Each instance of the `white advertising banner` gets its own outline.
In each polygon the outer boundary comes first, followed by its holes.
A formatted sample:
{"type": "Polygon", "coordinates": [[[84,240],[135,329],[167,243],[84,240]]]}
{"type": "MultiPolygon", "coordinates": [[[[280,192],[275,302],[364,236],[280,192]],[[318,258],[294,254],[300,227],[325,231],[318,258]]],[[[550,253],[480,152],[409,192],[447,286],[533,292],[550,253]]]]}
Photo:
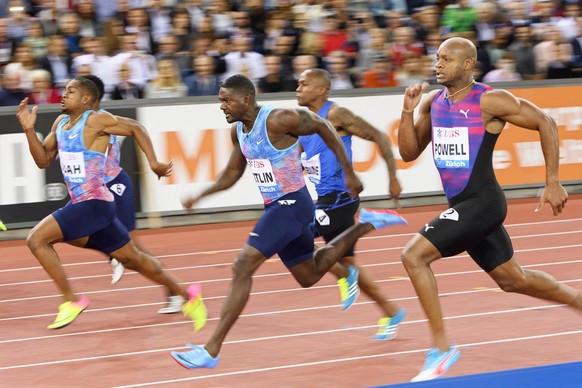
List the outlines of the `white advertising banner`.
{"type": "MultiPolygon", "coordinates": [[[[195,195],[214,182],[226,165],[232,148],[229,126],[217,103],[167,106],[138,107],[137,118],[148,130],[160,160],[174,160],[174,171],[172,177],[160,180],[151,172],[144,174],[144,185],[141,192],[144,212],[162,212],[182,210],[181,201],[186,195],[195,195]]],[[[402,96],[387,96],[348,97],[332,99],[362,117],[391,138],[396,160],[400,159],[398,152],[395,133],[400,115],[402,96]]],[[[354,137],[353,146],[354,165],[365,186],[361,198],[387,196],[388,189],[387,168],[374,143],[354,137]]],[[[437,172],[432,162],[430,148],[415,163],[399,163],[398,177],[405,193],[435,192],[442,189],[437,172]]],[[[239,182],[229,189],[204,198],[195,208],[224,208],[262,205],[262,199],[249,170],[245,172],[239,182]]],[[[284,100],[268,101],[264,95],[259,95],[259,104],[270,104],[276,107],[297,107],[295,100],[284,100]]],[[[315,199],[315,194],[311,186],[310,191],[315,199]]]]}

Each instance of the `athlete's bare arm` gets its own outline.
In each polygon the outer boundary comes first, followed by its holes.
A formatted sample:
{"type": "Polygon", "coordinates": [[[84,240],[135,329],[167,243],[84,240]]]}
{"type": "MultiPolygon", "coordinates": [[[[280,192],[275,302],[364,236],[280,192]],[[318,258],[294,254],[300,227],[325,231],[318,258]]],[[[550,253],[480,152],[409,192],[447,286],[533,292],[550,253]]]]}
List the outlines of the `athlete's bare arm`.
{"type": "Polygon", "coordinates": [[[567,194],[564,188],[560,185],[558,172],[559,166],[559,149],[558,130],[555,120],[529,101],[517,98],[512,94],[504,90],[493,90],[483,94],[480,101],[483,120],[486,130],[492,133],[500,133],[507,122],[517,126],[539,132],[541,145],[546,165],[546,186],[536,211],[540,211],[546,201],[551,205],[554,215],[561,213],[567,200],[567,194]]]}
{"type": "Polygon", "coordinates": [[[436,90],[429,93],[420,104],[419,112],[415,120],[413,111],[419,103],[425,90],[429,85],[426,83],[409,86],[405,91],[403,108],[398,133],[399,150],[402,160],[406,162],[412,161],[418,158],[431,141],[431,118],[430,116],[432,100],[437,92],[436,90]]]}
{"type": "Polygon", "coordinates": [[[146,129],[142,124],[135,120],[130,118],[119,116],[115,116],[118,121],[118,128],[127,133],[122,136],[132,136],[136,141],[144,153],[151,169],[159,178],[170,176],[173,168],[173,161],[166,163],[158,162],[156,154],[151,139],[146,129]]]}
{"type": "Polygon", "coordinates": [[[330,109],[327,118],[338,131],[340,136],[345,132],[376,143],[384,160],[388,168],[389,178],[389,193],[393,199],[397,199],[402,191],[400,184],[396,176],[396,165],[390,142],[388,137],[361,117],[355,114],[346,108],[337,106],[330,109]]]}
{"type": "Polygon", "coordinates": [[[104,153],[109,145],[110,138],[110,134],[123,135],[123,131],[119,128],[117,118],[108,112],[103,111],[101,112],[92,112],[87,118],[84,129],[84,137],[85,145],[88,150],[91,150],[104,153]]]}
{"type": "Polygon", "coordinates": [[[56,136],[56,129],[59,122],[66,115],[60,115],[54,122],[50,132],[45,138],[42,143],[38,138],[34,126],[36,122],[37,114],[37,108],[36,104],[30,111],[28,108],[28,98],[25,98],[19,105],[17,111],[17,117],[27,138],[30,153],[38,167],[43,169],[48,167],[55,158],[58,152],[56,136]]]}
{"type": "Polygon", "coordinates": [[[290,140],[297,141],[298,136],[317,133],[334,153],[345,172],[346,180],[346,185],[350,191],[354,196],[359,194],[363,189],[362,183],[356,175],[350,162],[342,142],[337,132],[330,122],[321,118],[308,110],[298,109],[274,109],[269,116],[267,120],[267,124],[270,139],[273,137],[282,139],[286,136],[289,142],[288,146],[293,144],[290,140]]]}
{"type": "Polygon", "coordinates": [[[227,165],[218,178],[211,186],[198,195],[186,198],[181,202],[184,208],[188,209],[195,205],[202,197],[221,191],[225,190],[233,186],[242,176],[247,165],[246,159],[242,153],[238,140],[236,128],[236,124],[234,124],[231,129],[231,139],[233,144],[233,148],[227,165]]]}

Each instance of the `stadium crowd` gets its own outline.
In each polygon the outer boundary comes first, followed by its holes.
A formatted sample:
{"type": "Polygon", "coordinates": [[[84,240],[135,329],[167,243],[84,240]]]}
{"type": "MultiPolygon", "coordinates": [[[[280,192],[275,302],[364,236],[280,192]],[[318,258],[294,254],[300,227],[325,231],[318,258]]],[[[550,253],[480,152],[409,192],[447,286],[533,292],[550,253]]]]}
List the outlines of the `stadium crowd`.
{"type": "Polygon", "coordinates": [[[0,65],[2,77],[0,106],[16,105],[28,95],[32,104],[59,103],[62,90],[68,80],[79,75],[94,74],[102,78],[106,86],[106,99],[129,99],[216,95],[221,81],[238,72],[252,79],[260,93],[295,91],[299,75],[307,68],[318,67],[328,70],[332,78],[332,90],[359,88],[406,86],[421,81],[436,82],[433,77],[436,50],[444,38],[461,35],[474,41],[478,48],[478,60],[475,72],[475,79],[488,83],[508,81],[578,77],[582,75],[582,18],[579,1],[541,0],[441,0],[294,0],[0,0],[0,65]]]}

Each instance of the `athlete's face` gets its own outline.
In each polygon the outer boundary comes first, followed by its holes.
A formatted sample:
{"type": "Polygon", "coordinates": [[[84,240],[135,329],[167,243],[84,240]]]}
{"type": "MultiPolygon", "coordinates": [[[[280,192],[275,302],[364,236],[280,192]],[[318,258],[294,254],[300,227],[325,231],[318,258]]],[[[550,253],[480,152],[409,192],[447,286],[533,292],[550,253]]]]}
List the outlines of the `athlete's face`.
{"type": "Polygon", "coordinates": [[[299,106],[308,106],[316,100],[321,93],[322,85],[311,72],[308,70],[302,73],[298,81],[298,86],[296,90],[296,98],[299,106]]]}
{"type": "Polygon", "coordinates": [[[72,80],[67,84],[61,100],[61,107],[63,112],[69,114],[74,110],[81,109],[85,106],[87,106],[87,98],[85,94],[81,88],[79,88],[79,82],[76,80],[72,80]]]}
{"type": "Polygon", "coordinates": [[[241,120],[245,112],[248,107],[249,101],[248,103],[249,98],[234,90],[235,89],[220,87],[219,93],[220,109],[224,112],[227,123],[233,123],[241,120]]]}
{"type": "Polygon", "coordinates": [[[439,48],[437,52],[437,62],[435,66],[437,83],[445,85],[453,83],[462,79],[467,67],[467,59],[463,52],[459,46],[445,42],[439,48]]]}

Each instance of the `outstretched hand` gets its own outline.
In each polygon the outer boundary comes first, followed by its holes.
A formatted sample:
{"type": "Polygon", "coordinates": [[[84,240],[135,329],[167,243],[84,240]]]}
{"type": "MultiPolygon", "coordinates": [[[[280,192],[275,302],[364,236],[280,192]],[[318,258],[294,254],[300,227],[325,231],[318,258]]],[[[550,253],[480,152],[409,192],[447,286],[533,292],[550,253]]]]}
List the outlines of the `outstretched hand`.
{"type": "Polygon", "coordinates": [[[403,108],[407,110],[414,110],[419,103],[424,92],[428,88],[429,84],[426,82],[424,82],[420,84],[415,84],[410,86],[406,88],[404,96],[403,108]]]}
{"type": "Polygon", "coordinates": [[[17,113],[17,117],[22,127],[25,132],[30,129],[34,127],[36,120],[37,116],[37,112],[38,106],[34,105],[32,109],[33,110],[29,111],[28,106],[28,97],[24,98],[18,106],[17,113]]]}
{"type": "Polygon", "coordinates": [[[168,163],[162,163],[157,161],[155,162],[150,164],[150,168],[158,177],[159,180],[163,177],[167,177],[171,175],[173,170],[174,163],[171,161],[168,163]]]}
{"type": "Polygon", "coordinates": [[[200,200],[200,197],[187,197],[182,200],[182,204],[183,208],[189,210],[190,212],[192,211],[192,207],[200,200]]]}
{"type": "Polygon", "coordinates": [[[568,194],[564,188],[561,184],[557,183],[558,184],[547,185],[544,189],[541,196],[539,205],[535,210],[535,212],[540,212],[546,202],[549,203],[552,208],[554,217],[562,212],[564,208],[567,201],[568,194]]]}
{"type": "Polygon", "coordinates": [[[400,205],[398,199],[402,191],[402,189],[399,181],[395,176],[392,178],[390,178],[389,186],[389,190],[390,196],[396,208],[400,208],[400,205]]]}

